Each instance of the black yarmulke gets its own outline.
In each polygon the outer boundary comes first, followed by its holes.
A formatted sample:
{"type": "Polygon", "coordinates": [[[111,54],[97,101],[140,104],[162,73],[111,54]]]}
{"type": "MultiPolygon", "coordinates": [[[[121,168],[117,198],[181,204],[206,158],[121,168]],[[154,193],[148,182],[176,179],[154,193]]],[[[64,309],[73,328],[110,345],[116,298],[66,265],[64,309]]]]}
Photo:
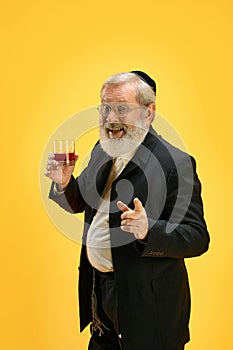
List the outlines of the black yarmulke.
{"type": "Polygon", "coordinates": [[[131,71],[131,73],[136,74],[139,78],[145,82],[151,87],[155,94],[156,94],[156,84],[154,80],[148,75],[145,73],[141,71],[131,71]]]}

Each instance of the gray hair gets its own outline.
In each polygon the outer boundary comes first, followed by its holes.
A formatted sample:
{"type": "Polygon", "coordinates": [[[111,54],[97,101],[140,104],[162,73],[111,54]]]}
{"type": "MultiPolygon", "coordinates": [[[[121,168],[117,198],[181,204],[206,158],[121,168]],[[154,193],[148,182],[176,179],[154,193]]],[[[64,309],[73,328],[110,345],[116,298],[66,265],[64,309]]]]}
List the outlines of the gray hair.
{"type": "Polygon", "coordinates": [[[101,89],[101,93],[105,87],[109,85],[121,85],[127,83],[131,83],[135,85],[136,89],[136,93],[135,97],[138,103],[143,106],[147,106],[146,107],[152,103],[155,103],[155,96],[154,92],[150,86],[145,82],[139,78],[136,74],[128,72],[124,72],[122,73],[118,73],[113,75],[106,79],[101,89]]]}

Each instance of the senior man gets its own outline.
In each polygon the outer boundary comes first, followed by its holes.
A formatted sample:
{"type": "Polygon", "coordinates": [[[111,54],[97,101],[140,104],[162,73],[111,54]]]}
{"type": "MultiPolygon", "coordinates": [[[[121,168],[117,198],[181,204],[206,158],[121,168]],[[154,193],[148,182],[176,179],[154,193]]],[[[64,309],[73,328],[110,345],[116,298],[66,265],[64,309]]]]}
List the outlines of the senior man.
{"type": "Polygon", "coordinates": [[[174,147],[157,134],[151,124],[155,115],[156,84],[146,73],[139,71],[132,72],[115,74],[106,80],[101,89],[101,103],[98,108],[100,116],[99,126],[100,139],[93,148],[89,164],[76,179],[72,176],[74,165],[59,166],[51,154],[48,160],[46,175],[53,180],[49,196],[64,209],[72,213],[85,212],[84,230],[80,262],[79,289],[80,327],[81,331],[91,322],[91,335],[88,350],[182,350],[189,339],[190,295],[188,279],[184,258],[199,256],[208,249],[209,237],[203,214],[203,206],[201,196],[201,185],[196,172],[195,159],[174,147]]]}

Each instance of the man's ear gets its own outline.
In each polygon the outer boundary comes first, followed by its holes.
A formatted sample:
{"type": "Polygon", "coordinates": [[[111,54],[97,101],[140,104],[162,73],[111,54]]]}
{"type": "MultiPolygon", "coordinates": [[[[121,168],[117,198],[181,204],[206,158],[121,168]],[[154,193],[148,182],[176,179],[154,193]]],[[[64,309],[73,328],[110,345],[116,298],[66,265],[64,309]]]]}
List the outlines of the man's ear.
{"type": "Polygon", "coordinates": [[[147,108],[146,116],[145,116],[147,120],[149,125],[151,124],[151,123],[154,119],[156,108],[156,107],[155,103],[151,103],[147,108]]]}

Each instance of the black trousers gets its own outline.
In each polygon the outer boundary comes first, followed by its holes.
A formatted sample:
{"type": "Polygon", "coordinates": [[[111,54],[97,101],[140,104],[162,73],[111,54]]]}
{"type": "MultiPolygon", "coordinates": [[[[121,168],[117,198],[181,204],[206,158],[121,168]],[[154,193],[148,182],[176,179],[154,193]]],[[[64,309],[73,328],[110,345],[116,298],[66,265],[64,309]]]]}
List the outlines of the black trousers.
{"type": "MultiPolygon", "coordinates": [[[[95,270],[95,289],[97,300],[97,310],[99,318],[102,324],[103,334],[97,328],[94,332],[91,325],[91,333],[92,335],[89,343],[88,350],[123,350],[123,345],[121,341],[120,334],[119,324],[118,320],[117,301],[117,297],[115,289],[114,273],[102,273],[95,270]]],[[[179,347],[174,350],[184,350],[184,346],[179,347]]]]}
{"type": "Polygon", "coordinates": [[[118,316],[117,307],[117,298],[115,288],[114,273],[102,273],[96,270],[95,271],[95,290],[97,301],[97,310],[98,316],[102,324],[103,333],[98,330],[93,331],[92,326],[91,327],[91,331],[92,335],[89,343],[88,350],[122,350],[122,346],[119,334],[120,333],[119,328],[118,316]]]}

